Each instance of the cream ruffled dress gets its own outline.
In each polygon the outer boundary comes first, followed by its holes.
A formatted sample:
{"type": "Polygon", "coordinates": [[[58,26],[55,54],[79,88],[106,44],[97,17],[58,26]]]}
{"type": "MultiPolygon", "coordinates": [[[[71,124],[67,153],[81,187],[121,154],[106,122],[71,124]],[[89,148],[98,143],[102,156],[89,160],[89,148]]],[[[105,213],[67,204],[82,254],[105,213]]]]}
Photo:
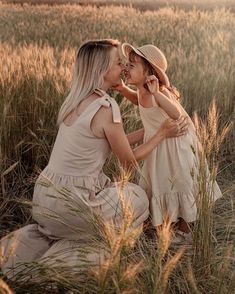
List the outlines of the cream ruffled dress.
{"type": "MultiPolygon", "coordinates": [[[[139,184],[147,193],[150,199],[150,212],[153,226],[157,226],[162,224],[164,220],[168,218],[172,222],[176,222],[180,216],[187,222],[192,222],[196,220],[197,216],[197,208],[195,198],[197,194],[197,184],[196,177],[198,170],[197,149],[198,151],[198,139],[195,132],[195,128],[190,118],[190,125],[187,134],[180,137],[170,138],[163,140],[144,161],[140,180],[139,184]]],[[[153,106],[149,108],[145,108],[139,102],[139,108],[140,114],[145,131],[144,138],[144,143],[152,137],[163,122],[169,117],[164,110],[157,105],[152,95],[152,102],[153,106]]],[[[222,196],[221,192],[216,182],[213,185],[213,196],[214,200],[222,196]]],[[[187,115],[185,111],[182,107],[182,114],[187,115]]],[[[208,182],[209,180],[209,170],[208,172],[208,182]]]]}

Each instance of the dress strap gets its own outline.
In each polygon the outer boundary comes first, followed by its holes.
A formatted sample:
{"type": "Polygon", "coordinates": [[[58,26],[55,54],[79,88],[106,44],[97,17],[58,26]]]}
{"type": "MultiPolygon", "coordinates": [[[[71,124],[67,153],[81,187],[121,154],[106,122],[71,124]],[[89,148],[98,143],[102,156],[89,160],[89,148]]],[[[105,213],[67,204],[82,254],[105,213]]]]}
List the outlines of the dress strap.
{"type": "MultiPolygon", "coordinates": [[[[153,94],[152,96],[151,94],[152,105],[154,106],[158,106],[158,104],[157,104],[155,99],[153,94]]],[[[139,90],[137,90],[137,94],[138,104],[140,104],[141,105],[139,100],[140,100],[139,94],[139,90]]]]}
{"type": "Polygon", "coordinates": [[[111,105],[112,108],[113,120],[114,123],[119,123],[121,122],[121,118],[120,109],[116,101],[112,98],[103,90],[99,88],[97,88],[93,91],[97,94],[101,96],[101,98],[99,98],[99,102],[101,106],[108,107],[111,105]]]}
{"type": "Polygon", "coordinates": [[[99,99],[99,101],[100,105],[106,107],[110,107],[111,104],[113,118],[113,122],[116,123],[120,123],[121,121],[121,116],[119,107],[116,101],[112,98],[106,93],[105,94],[105,95],[99,99]]]}

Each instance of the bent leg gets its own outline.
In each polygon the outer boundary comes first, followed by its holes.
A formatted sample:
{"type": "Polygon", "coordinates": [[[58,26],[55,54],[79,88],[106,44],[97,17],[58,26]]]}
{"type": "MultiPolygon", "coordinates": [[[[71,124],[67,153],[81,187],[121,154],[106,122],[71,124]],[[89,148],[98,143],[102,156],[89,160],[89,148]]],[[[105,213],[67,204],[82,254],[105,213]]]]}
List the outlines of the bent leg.
{"type": "Polygon", "coordinates": [[[99,197],[103,197],[105,200],[101,207],[101,212],[103,216],[104,220],[114,220],[117,225],[123,223],[123,208],[127,207],[131,210],[133,220],[132,223],[132,228],[140,227],[149,215],[149,203],[148,198],[145,192],[142,188],[137,185],[130,183],[128,183],[122,187],[122,183],[115,183],[115,186],[107,188],[100,192],[97,196],[99,197]]]}
{"type": "Polygon", "coordinates": [[[26,263],[30,262],[35,261],[41,257],[50,247],[51,241],[39,232],[37,224],[32,224],[21,228],[11,233],[0,240],[0,253],[3,259],[1,266],[3,273],[7,275],[8,278],[11,278],[19,272],[25,268],[24,264],[20,265],[20,263],[26,263]]]}

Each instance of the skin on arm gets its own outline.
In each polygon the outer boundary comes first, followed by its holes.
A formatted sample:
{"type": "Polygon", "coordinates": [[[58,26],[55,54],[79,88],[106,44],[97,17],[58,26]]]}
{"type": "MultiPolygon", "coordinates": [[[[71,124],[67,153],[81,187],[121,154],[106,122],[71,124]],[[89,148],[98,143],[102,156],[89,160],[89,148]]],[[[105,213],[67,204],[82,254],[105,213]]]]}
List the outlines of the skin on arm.
{"type": "Polygon", "coordinates": [[[155,99],[159,106],[168,114],[170,118],[178,120],[181,114],[180,107],[174,102],[172,98],[170,98],[161,92],[157,92],[159,93],[154,94],[155,99]]]}
{"type": "Polygon", "coordinates": [[[167,119],[166,121],[162,123],[162,124],[153,137],[151,138],[145,143],[133,149],[133,153],[137,161],[142,160],[148,156],[157,145],[167,138],[178,137],[183,135],[187,132],[188,126],[188,118],[186,117],[182,117],[182,116],[177,120],[167,119]]]}
{"type": "Polygon", "coordinates": [[[159,143],[165,138],[163,132],[160,132],[154,136],[148,141],[146,143],[139,146],[133,150],[131,148],[121,123],[119,124],[111,123],[108,125],[106,125],[104,129],[105,135],[110,145],[112,150],[117,157],[124,168],[125,169],[129,170],[135,166],[137,166],[137,162],[145,158],[156,146],[159,143]]]}
{"type": "Polygon", "coordinates": [[[163,124],[153,137],[145,143],[132,150],[128,141],[128,139],[124,131],[122,123],[113,123],[112,116],[112,112],[111,108],[102,107],[102,111],[97,111],[100,112],[101,123],[105,137],[106,137],[110,145],[112,150],[119,160],[121,164],[125,169],[129,170],[137,166],[137,162],[146,158],[159,143],[166,138],[185,134],[185,128],[187,129],[188,123],[182,118],[178,123],[168,120],[165,122],[163,124]]]}
{"type": "Polygon", "coordinates": [[[141,128],[133,132],[129,133],[126,135],[129,143],[131,145],[135,144],[143,140],[144,132],[144,128],[141,128]]]}
{"type": "Polygon", "coordinates": [[[138,105],[138,101],[137,92],[134,90],[130,88],[124,84],[123,80],[121,80],[120,84],[117,85],[113,87],[114,89],[118,91],[131,102],[136,105],[138,105]]]}
{"type": "Polygon", "coordinates": [[[159,89],[159,82],[157,78],[153,75],[148,77],[147,76],[146,82],[148,86],[150,93],[152,93],[155,99],[157,104],[168,114],[170,118],[178,120],[181,115],[181,109],[179,105],[172,95],[165,89],[161,92],[159,89]]]}

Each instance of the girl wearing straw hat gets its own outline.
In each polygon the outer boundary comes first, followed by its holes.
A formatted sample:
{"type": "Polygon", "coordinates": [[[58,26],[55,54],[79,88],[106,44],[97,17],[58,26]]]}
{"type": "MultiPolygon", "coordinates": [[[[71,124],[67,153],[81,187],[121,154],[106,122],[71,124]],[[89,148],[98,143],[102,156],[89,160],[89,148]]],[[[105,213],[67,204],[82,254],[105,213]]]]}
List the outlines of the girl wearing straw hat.
{"type": "MultiPolygon", "coordinates": [[[[150,199],[150,208],[151,218],[153,226],[159,228],[166,221],[173,223],[177,223],[177,228],[173,242],[190,242],[192,238],[190,228],[188,224],[195,221],[197,217],[197,210],[195,198],[197,189],[195,181],[192,176],[192,170],[197,176],[197,151],[198,141],[193,123],[189,117],[189,130],[184,136],[171,138],[163,141],[145,158],[142,169],[142,176],[140,180],[140,186],[145,189],[150,199]]],[[[128,59],[128,65],[125,74],[127,83],[136,86],[137,91],[133,91],[123,83],[115,88],[120,91],[123,95],[133,103],[138,105],[145,132],[144,137],[144,142],[148,140],[166,118],[171,118],[177,120],[183,115],[189,116],[179,102],[179,93],[175,87],[171,86],[167,74],[166,76],[167,61],[164,55],[160,49],[153,45],[146,45],[136,48],[125,42],[122,46],[123,55],[128,59]]],[[[222,196],[221,192],[216,182],[213,184],[213,201],[222,196]]]]}

